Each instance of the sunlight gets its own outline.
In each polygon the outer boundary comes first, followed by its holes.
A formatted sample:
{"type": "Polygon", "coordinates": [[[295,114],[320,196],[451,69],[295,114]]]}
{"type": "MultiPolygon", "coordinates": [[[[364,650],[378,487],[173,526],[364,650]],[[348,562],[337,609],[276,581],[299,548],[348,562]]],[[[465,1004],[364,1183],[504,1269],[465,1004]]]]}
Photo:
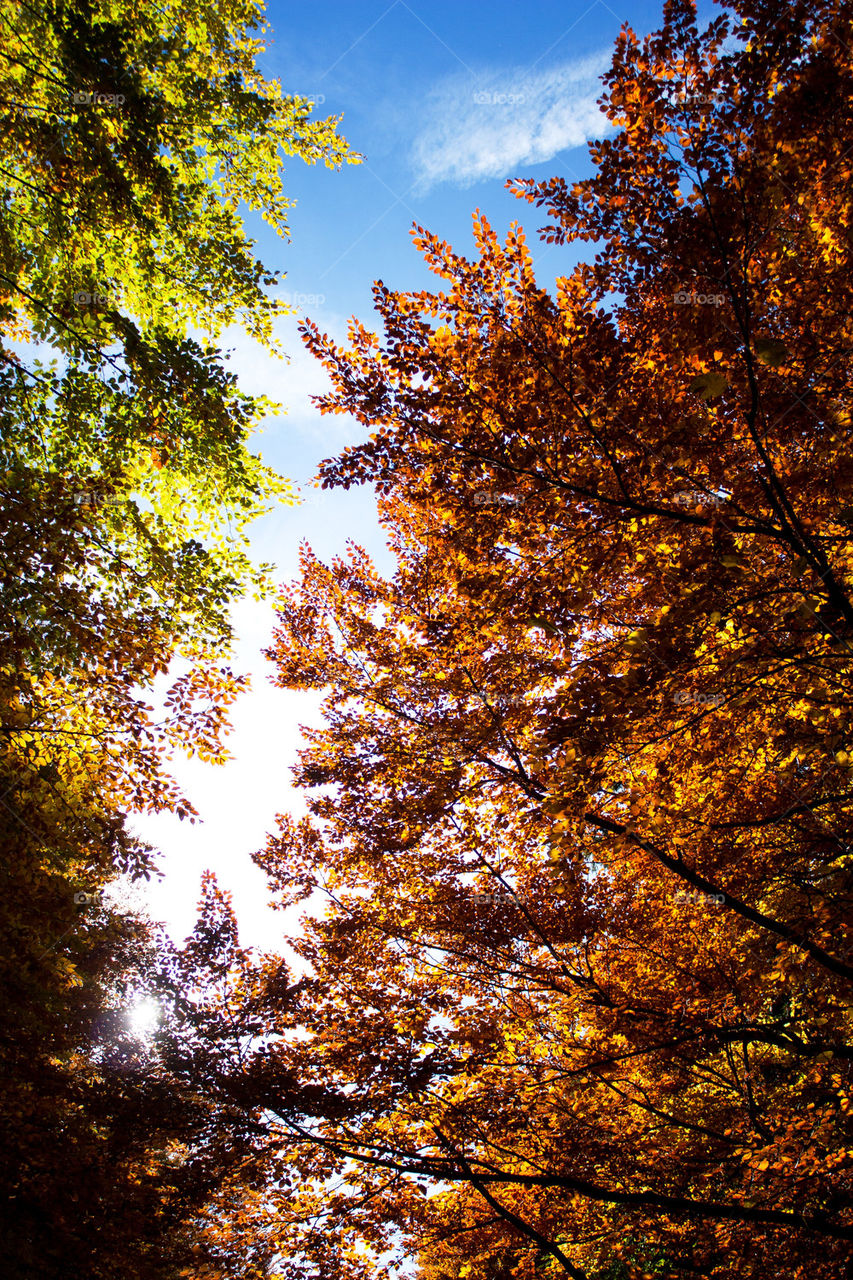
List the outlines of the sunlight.
{"type": "Polygon", "coordinates": [[[132,1033],[141,1038],[148,1038],[156,1029],[159,1024],[161,1011],[157,1002],[148,996],[137,1001],[128,1009],[128,1024],[132,1033]]]}

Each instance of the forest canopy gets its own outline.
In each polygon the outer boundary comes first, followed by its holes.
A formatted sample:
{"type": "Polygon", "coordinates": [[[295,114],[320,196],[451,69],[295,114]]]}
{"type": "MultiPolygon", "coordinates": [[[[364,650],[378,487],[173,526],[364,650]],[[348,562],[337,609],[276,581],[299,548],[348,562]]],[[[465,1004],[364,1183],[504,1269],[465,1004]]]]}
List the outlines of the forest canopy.
{"type": "Polygon", "coordinates": [[[522,228],[501,239],[478,213],[473,258],[417,227],[415,241],[438,280],[434,291],[374,290],[381,334],[354,321],[345,347],[307,323],[305,341],[333,378],[323,411],[356,415],[365,440],[322,466],[326,486],[372,483],[399,568],[385,578],[360,548],[327,565],[306,547],[273,646],[281,686],[324,692],[325,727],[311,732],[296,775],[309,796],[309,818],[283,823],[259,858],[284,904],[324,892],[329,910],[292,940],[312,975],[271,1025],[282,1037],[256,1057],[256,1103],[272,1113],[269,1150],[300,1175],[284,1192],[267,1187],[263,1219],[280,1239],[282,1276],[363,1276],[415,1256],[423,1277],[532,1277],[840,1276],[850,1252],[851,769],[850,678],[853,567],[850,447],[851,17],[849,5],[738,3],[700,32],[690,4],[669,3],[661,31],[642,41],[625,29],[604,80],[603,108],[615,132],[591,147],[592,177],[510,184],[526,205],[547,211],[546,242],[592,247],[551,293],[538,286],[522,228]]]}
{"type": "MultiPolygon", "coordinates": [[[[327,491],[371,484],[397,567],[386,574],[357,543],[329,564],[304,543],[299,578],[282,591],[271,651],[279,687],[323,695],[323,726],[308,730],[295,775],[309,813],[283,817],[256,858],[280,907],[307,904],[299,931],[286,939],[300,966],[242,947],[230,899],[208,878],[195,931],[183,946],[107,916],[72,934],[75,951],[9,966],[7,980],[31,1061],[13,1144],[29,1219],[76,1243],[66,1175],[33,1159],[33,1133],[52,1125],[46,1063],[75,1094],[81,1168],[101,1177],[87,1210],[117,1224],[87,1275],[299,1280],[366,1280],[392,1272],[433,1280],[688,1280],[695,1276],[839,1280],[851,1257],[852,723],[853,466],[851,462],[853,6],[737,0],[701,29],[689,0],[669,0],[660,30],[643,39],[624,27],[602,86],[608,136],[590,145],[591,176],[509,182],[544,242],[581,258],[549,291],[537,283],[528,237],[517,222],[503,237],[478,210],[471,257],[418,225],[413,239],[437,283],[410,293],[375,283],[378,332],[353,319],[345,343],[305,321],[304,343],[332,380],[321,411],[354,416],[363,435],[319,469],[327,491]],[[118,989],[141,979],[163,1013],[144,1063],[129,1048],[90,1047],[118,989]],[[75,1021],[59,992],[82,992],[75,1021]]],[[[134,806],[188,808],[162,774],[165,745],[183,736],[218,760],[226,706],[241,684],[215,660],[234,592],[262,576],[221,530],[224,509],[253,514],[283,490],[245,446],[258,407],[187,331],[220,269],[232,291],[201,310],[212,333],[244,312],[254,333],[269,338],[268,279],[244,243],[224,251],[239,200],[283,223],[274,181],[277,147],[334,165],[353,158],[330,122],[309,125],[304,105],[251,78],[250,9],[215,9],[232,41],[202,8],[169,11],[169,26],[118,38],[109,5],[85,39],[103,38],[101,62],[83,77],[73,8],[21,40],[18,63],[46,49],[73,95],[126,92],[102,68],[127,65],[128,99],[140,108],[113,130],[84,102],[44,138],[41,117],[8,108],[40,207],[5,217],[62,217],[68,147],[103,148],[74,199],[121,190],[130,253],[139,252],[133,307],[98,302],[86,328],[45,302],[47,278],[111,299],[110,249],[72,260],[26,248],[25,230],[10,232],[7,372],[18,475],[3,516],[19,549],[5,589],[22,595],[7,668],[8,864],[21,882],[1,906],[35,958],[42,932],[23,881],[49,880],[55,918],[78,883],[95,889],[118,862],[144,870],[148,853],[129,842],[121,815],[134,806]],[[37,495],[98,440],[97,493],[150,495],[145,502],[38,505],[37,495]],[[133,689],[179,652],[194,659],[162,731],[148,724],[133,689]],[[193,106],[200,87],[256,145],[252,161],[228,158],[219,132],[205,152],[193,106]],[[87,696],[65,755],[44,745],[71,684],[87,696]],[[187,255],[149,253],[152,208],[189,237],[187,255]],[[49,338],[65,358],[53,371],[25,364],[17,346],[49,338]],[[166,282],[180,269],[188,295],[173,309],[166,282]],[[177,126],[164,106],[179,92],[188,106],[177,126]],[[166,291],[141,306],[147,271],[166,291]],[[84,619],[86,573],[102,592],[84,619]],[[180,557],[195,566],[188,600],[180,557]]],[[[8,1227],[19,1275],[54,1276],[59,1252],[37,1261],[8,1227]]]]}

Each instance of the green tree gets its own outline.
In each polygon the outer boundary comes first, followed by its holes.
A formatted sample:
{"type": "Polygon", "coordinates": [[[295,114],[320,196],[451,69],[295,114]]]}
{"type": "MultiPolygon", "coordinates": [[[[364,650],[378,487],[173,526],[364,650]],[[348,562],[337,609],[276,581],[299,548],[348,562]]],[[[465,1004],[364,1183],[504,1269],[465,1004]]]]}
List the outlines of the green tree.
{"type": "Polygon", "coordinates": [[[156,859],[128,829],[127,814],[149,808],[193,813],[167,774],[166,755],[177,747],[222,760],[228,705],[244,683],[229,670],[230,608],[245,592],[266,590],[269,575],[249,558],[245,526],[289,487],[249,449],[249,435],[269,403],[242,393],[215,344],[225,326],[238,325],[273,350],[279,274],[259,261],[241,215],[252,210],[286,237],[288,200],[281,187],[282,156],[335,166],[358,159],[337,132],[337,119],[313,120],[310,103],[264,79],[256,65],[266,37],[262,5],[253,2],[131,4],[130,0],[33,4],[0,1],[0,867],[0,974],[4,1205],[0,1227],[5,1269],[20,1278],[171,1277],[184,1265],[203,1273],[196,1217],[229,1164],[200,1095],[167,1078],[122,1021],[135,992],[150,984],[156,942],[144,922],[117,914],[103,894],[117,874],[151,875],[156,859]],[[144,697],[178,658],[180,667],[159,714],[144,697]]]}
{"type": "Polygon", "coordinates": [[[258,212],[283,236],[289,201],[281,192],[281,152],[333,166],[358,159],[336,133],[337,120],[313,121],[305,99],[283,96],[279,84],[263,80],[254,63],[263,44],[262,7],[253,1],[234,4],[3,4],[2,159],[0,209],[0,331],[4,405],[2,439],[9,489],[44,484],[43,501],[57,502],[60,481],[70,499],[94,498],[98,537],[114,554],[98,568],[116,590],[157,601],[172,633],[193,647],[227,634],[227,602],[258,578],[246,555],[243,526],[283,490],[281,482],[245,447],[249,432],[267,404],[240,393],[217,351],[196,341],[193,332],[215,337],[226,324],[239,323],[263,344],[271,345],[273,319],[288,309],[270,292],[279,276],[256,259],[237,206],[258,212]],[[44,354],[60,354],[59,367],[45,368],[44,354]]]}

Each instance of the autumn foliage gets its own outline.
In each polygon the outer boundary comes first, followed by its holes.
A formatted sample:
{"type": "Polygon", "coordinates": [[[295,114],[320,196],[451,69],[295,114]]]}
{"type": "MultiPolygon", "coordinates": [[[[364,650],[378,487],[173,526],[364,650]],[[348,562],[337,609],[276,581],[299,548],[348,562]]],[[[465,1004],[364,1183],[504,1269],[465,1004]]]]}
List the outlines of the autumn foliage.
{"type": "MultiPolygon", "coordinates": [[[[282,958],[242,949],[228,899],[207,882],[196,931],[181,949],[107,910],[95,895],[116,871],[151,869],[122,816],[133,808],[183,807],[161,763],[179,739],[218,759],[227,705],[240,683],[213,661],[236,588],[258,581],[224,513],[256,513],[278,486],[244,444],[260,406],[241,396],[214,352],[185,338],[192,308],[171,315],[172,253],[144,262],[148,202],[187,236],[181,190],[208,238],[187,259],[201,311],[223,269],[231,291],[206,312],[212,332],[248,310],[260,338],[270,334],[260,269],[236,234],[235,201],[270,202],[276,145],[335,164],[347,156],[331,124],[312,132],[304,106],[245,79],[254,50],[240,6],[221,15],[240,32],[224,69],[213,38],[193,61],[202,13],[183,6],[179,32],[96,23],[106,63],[126,70],[132,109],[109,126],[98,116],[5,108],[29,200],[3,212],[5,374],[4,633],[0,661],[5,1041],[4,1255],[21,1277],[362,1280],[405,1267],[425,1280],[633,1280],[728,1276],[839,1280],[853,1241],[850,1107],[853,851],[851,324],[853,5],[739,0],[702,32],[687,0],[674,0],[648,40],[624,30],[603,88],[609,135],[593,146],[590,178],[510,184],[550,224],[539,233],[567,255],[553,295],[539,286],[521,227],[501,240],[478,213],[472,259],[418,228],[415,239],[440,284],[411,295],[376,285],[381,337],[354,321],[346,349],[308,325],[305,340],[333,377],[323,410],[357,417],[366,439],[321,468],[326,487],[373,483],[398,569],[386,579],[359,547],[327,566],[305,547],[301,579],[284,595],[273,650],[282,687],[324,691],[325,727],[311,731],[296,774],[310,801],[306,820],[285,819],[258,857],[282,906],[307,902],[297,982],[282,958]],[[28,246],[25,217],[44,214],[60,247],[70,191],[87,208],[101,195],[128,219],[130,306],[106,303],[85,322],[53,305],[47,291],[71,287],[72,254],[28,246]],[[239,162],[214,132],[215,200],[196,183],[202,113],[193,108],[196,81],[205,83],[215,119],[258,133],[239,162]],[[145,1061],[119,1025],[125,1001],[141,984],[159,1000],[163,1021],[145,1061]],[[160,722],[138,696],[178,652],[192,660],[160,722]],[[34,336],[66,353],[61,370],[25,364],[18,348],[34,336]],[[72,161],[88,146],[105,162],[77,179],[72,161]],[[184,101],[183,132],[170,133],[163,103],[184,101]],[[175,144],[174,187],[157,167],[175,144]],[[50,1160],[48,1134],[64,1144],[64,1164],[50,1160]]],[[[67,71],[79,66],[81,10],[65,8],[37,47],[21,38],[20,65],[42,46],[67,71]]],[[[114,270],[80,284],[108,295],[114,270]]],[[[110,254],[88,244],[87,269],[110,254]]]]}
{"type": "Polygon", "coordinates": [[[424,1280],[563,1274],[597,1280],[647,1276],[840,1277],[851,1245],[851,914],[853,470],[850,453],[852,13],[848,3],[739,3],[699,33],[689,3],[668,4],[663,29],[642,43],[625,30],[605,82],[604,105],[614,132],[592,148],[594,175],[581,182],[515,183],[518,196],[549,213],[548,241],[596,250],[561,279],[553,297],[537,285],[524,234],[514,227],[503,244],[478,214],[471,260],[419,229],[416,237],[441,290],[408,294],[375,287],[383,337],[354,322],[346,350],[307,325],[306,340],[334,379],[322,409],[355,414],[367,439],[323,466],[325,485],[374,484],[398,571],[385,580],[359,548],[329,566],[304,549],[302,576],[283,607],[274,649],[282,686],[325,690],[326,727],[311,733],[296,776],[309,791],[310,818],[283,824],[259,858],[283,904],[325,893],[329,908],[292,941],[312,970],[284,1013],[271,1011],[250,1097],[267,1114],[269,1179],[258,1217],[279,1247],[281,1276],[369,1276],[416,1256],[424,1280]]]}

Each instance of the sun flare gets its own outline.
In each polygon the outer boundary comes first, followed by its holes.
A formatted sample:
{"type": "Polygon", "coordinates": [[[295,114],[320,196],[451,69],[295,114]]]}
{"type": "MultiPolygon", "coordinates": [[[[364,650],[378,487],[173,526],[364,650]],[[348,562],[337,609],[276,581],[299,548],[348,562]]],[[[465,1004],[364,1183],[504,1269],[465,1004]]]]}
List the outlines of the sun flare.
{"type": "Polygon", "coordinates": [[[155,1031],[160,1021],[160,1008],[157,1002],[149,997],[138,999],[128,1010],[128,1024],[132,1033],[142,1038],[147,1038],[155,1031]]]}

